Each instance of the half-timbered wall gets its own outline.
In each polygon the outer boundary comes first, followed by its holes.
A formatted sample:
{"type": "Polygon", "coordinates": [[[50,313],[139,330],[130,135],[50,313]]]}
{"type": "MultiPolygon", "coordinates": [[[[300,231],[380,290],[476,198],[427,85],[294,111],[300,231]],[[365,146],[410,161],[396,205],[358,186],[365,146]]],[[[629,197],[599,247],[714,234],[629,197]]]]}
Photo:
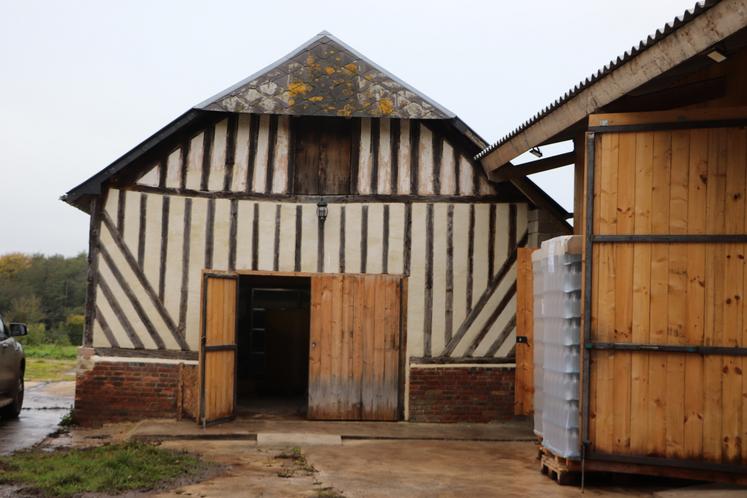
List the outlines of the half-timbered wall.
{"type": "Polygon", "coordinates": [[[201,272],[204,268],[219,270],[255,270],[297,272],[393,274],[408,274],[408,357],[505,357],[512,351],[515,319],[515,247],[526,243],[527,212],[525,204],[444,202],[386,203],[331,203],[325,225],[319,225],[316,204],[164,194],[112,188],[108,191],[100,218],[93,339],[93,347],[196,351],[198,346],[201,272]]]}
{"type": "MultiPolygon", "coordinates": [[[[241,114],[228,117],[209,126],[181,144],[146,170],[137,182],[139,186],[192,191],[223,192],[240,192],[260,194],[292,194],[291,116],[241,114]]],[[[421,121],[378,118],[355,119],[359,132],[355,134],[351,168],[352,194],[369,195],[403,195],[488,196],[495,193],[479,166],[442,136],[421,121]]]]}

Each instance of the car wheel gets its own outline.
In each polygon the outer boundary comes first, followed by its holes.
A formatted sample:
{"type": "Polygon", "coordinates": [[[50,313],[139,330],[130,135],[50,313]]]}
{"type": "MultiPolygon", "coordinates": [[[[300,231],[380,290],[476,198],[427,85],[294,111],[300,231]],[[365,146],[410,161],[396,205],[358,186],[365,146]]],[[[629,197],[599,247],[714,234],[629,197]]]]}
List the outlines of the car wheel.
{"type": "Polygon", "coordinates": [[[0,410],[0,417],[8,419],[15,419],[20,415],[24,398],[24,385],[23,372],[21,372],[19,377],[14,395],[14,399],[13,402],[0,410]]]}

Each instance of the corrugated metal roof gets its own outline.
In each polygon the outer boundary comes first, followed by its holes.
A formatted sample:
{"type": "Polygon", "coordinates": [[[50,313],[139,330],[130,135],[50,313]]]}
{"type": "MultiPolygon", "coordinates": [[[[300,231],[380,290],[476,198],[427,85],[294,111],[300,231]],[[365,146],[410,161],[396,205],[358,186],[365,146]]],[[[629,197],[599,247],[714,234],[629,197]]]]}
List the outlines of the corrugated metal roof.
{"type": "Polygon", "coordinates": [[[358,117],[380,117],[414,119],[451,119],[456,115],[415,89],[327,32],[323,31],[283,58],[195,107],[204,110],[250,113],[266,113],[296,115],[358,117]]]}
{"type": "Polygon", "coordinates": [[[667,24],[645,39],[640,41],[638,45],[633,47],[575,86],[514,130],[476,155],[474,159],[480,159],[501,146],[517,135],[545,117],[587,88],[622,65],[628,62],[678,29],[719,3],[722,0],[706,0],[696,3],[692,9],[686,10],[684,14],[675,18],[672,22],[667,24]]]}

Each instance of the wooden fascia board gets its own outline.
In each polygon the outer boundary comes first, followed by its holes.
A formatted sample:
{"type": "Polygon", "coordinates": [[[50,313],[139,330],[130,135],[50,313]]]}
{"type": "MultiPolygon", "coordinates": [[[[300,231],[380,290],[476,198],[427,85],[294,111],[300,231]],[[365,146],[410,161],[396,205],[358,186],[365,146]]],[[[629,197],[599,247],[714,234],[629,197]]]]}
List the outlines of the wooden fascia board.
{"type": "Polygon", "coordinates": [[[482,164],[487,173],[500,167],[530,149],[578,122],[590,114],[683,62],[699,54],[730,35],[747,26],[747,0],[724,0],[593,84],[565,103],[481,159],[482,164]]]}

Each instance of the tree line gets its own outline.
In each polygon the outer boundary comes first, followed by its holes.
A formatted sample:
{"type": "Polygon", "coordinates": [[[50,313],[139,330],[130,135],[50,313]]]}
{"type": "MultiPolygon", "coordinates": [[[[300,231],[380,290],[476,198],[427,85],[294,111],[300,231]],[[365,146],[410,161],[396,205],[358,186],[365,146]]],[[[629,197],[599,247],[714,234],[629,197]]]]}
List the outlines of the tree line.
{"type": "Polygon", "coordinates": [[[11,253],[0,256],[0,312],[7,321],[28,323],[30,335],[23,341],[30,344],[37,343],[50,343],[80,345],[82,341],[86,287],[87,262],[85,252],[73,257],[54,255],[11,253]]]}

